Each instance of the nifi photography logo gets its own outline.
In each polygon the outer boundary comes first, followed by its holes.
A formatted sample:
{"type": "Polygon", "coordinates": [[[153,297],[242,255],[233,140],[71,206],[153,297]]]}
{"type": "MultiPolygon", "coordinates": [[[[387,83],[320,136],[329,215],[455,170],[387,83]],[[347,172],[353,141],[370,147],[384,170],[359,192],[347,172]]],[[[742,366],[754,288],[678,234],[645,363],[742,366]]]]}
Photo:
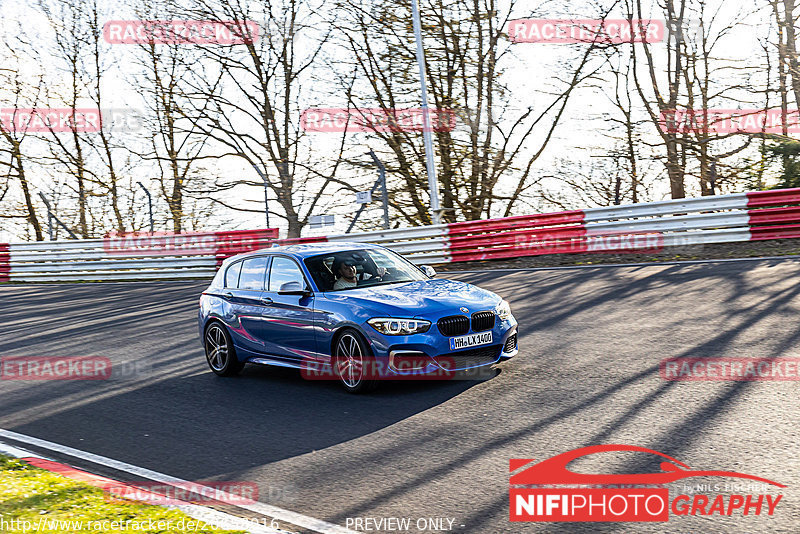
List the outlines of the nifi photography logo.
{"type": "MultiPolygon", "coordinates": [[[[520,522],[667,522],[671,516],[693,516],[772,515],[783,496],[767,493],[768,486],[787,487],[779,483],[756,476],[730,471],[693,469],[674,458],[654,450],[631,445],[596,445],[572,450],[537,463],[529,459],[510,459],[510,520],[520,522]],[[567,470],[567,465],[579,458],[603,452],[637,452],[661,456],[660,472],[624,474],[585,474],[567,470]],[[669,488],[663,485],[694,477],[722,477],[748,480],[747,484],[725,484],[726,493],[697,493],[687,485],[680,489],[679,494],[670,500],[669,488]]],[[[721,491],[721,485],[698,485],[702,491],[721,491]]]]}

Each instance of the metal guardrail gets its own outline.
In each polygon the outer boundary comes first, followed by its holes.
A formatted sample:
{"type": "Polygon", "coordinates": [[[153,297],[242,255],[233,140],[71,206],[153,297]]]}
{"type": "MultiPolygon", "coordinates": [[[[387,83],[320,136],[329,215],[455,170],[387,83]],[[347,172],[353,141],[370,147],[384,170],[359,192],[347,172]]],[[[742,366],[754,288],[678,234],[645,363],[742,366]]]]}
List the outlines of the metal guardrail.
{"type": "Polygon", "coordinates": [[[515,257],[529,255],[594,252],[653,251],[672,246],[800,237],[800,192],[800,188],[664,201],[457,223],[297,239],[277,239],[276,229],[180,234],[132,234],[87,240],[0,244],[0,281],[54,281],[209,278],[226,257],[276,244],[297,244],[317,242],[367,242],[380,244],[399,252],[416,264],[430,264],[515,257]]]}
{"type": "Polygon", "coordinates": [[[108,281],[115,280],[207,278],[213,276],[222,260],[232,255],[269,246],[277,237],[277,229],[222,232],[190,233],[177,235],[140,233],[108,236],[102,239],[14,243],[0,246],[0,281],[108,281]]]}

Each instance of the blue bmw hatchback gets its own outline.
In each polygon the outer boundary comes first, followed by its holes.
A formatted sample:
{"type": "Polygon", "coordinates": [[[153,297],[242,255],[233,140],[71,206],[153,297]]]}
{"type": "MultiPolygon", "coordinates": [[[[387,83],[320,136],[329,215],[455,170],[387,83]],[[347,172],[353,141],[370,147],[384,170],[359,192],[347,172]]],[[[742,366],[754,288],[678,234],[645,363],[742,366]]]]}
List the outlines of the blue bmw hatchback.
{"type": "Polygon", "coordinates": [[[423,377],[486,366],[517,355],[517,324],[506,301],[495,294],[463,282],[434,279],[435,271],[429,266],[418,267],[391,250],[375,245],[356,243],[325,243],[274,247],[227,258],[200,300],[199,328],[209,366],[216,375],[227,376],[239,372],[246,363],[273,365],[306,369],[326,368],[352,394],[373,388],[379,378],[423,377]]]}

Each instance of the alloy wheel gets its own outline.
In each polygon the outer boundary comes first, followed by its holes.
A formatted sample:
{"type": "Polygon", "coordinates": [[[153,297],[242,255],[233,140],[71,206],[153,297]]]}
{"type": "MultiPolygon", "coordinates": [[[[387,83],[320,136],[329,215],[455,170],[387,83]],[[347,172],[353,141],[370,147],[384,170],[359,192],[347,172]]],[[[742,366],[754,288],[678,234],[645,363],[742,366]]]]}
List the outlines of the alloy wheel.
{"type": "Polygon", "coordinates": [[[223,330],[219,325],[214,324],[207,329],[205,340],[206,354],[210,367],[217,372],[224,372],[229,355],[227,339],[223,330]]]}
{"type": "Polygon", "coordinates": [[[362,380],[364,362],[360,342],[351,334],[347,333],[340,338],[337,347],[336,362],[338,375],[345,385],[350,388],[355,388],[362,380]]]}

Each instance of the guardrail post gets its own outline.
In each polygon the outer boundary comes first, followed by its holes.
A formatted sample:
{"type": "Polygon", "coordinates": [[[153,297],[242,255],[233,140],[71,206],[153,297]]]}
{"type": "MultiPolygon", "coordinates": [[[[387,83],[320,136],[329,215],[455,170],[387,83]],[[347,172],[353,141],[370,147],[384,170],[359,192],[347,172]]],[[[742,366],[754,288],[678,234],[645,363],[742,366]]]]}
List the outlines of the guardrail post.
{"type": "Polygon", "coordinates": [[[384,221],[384,229],[388,230],[390,227],[388,209],[388,192],[387,188],[385,166],[377,157],[372,149],[370,149],[369,153],[379,170],[379,179],[381,184],[382,190],[383,213],[384,221]]]}
{"type": "MultiPolygon", "coordinates": [[[[382,192],[384,225],[384,229],[389,229],[388,200],[388,193],[386,184],[385,167],[374,153],[372,149],[370,149],[369,153],[379,170],[379,179],[373,185],[370,191],[372,195],[380,184],[382,187],[382,192]]],[[[365,208],[366,204],[361,204],[350,224],[347,229],[346,234],[350,233],[356,222],[365,208]]]]}
{"type": "Polygon", "coordinates": [[[39,192],[38,194],[43,201],[46,207],[48,214],[48,222],[50,237],[50,241],[54,240],[52,220],[55,220],[69,235],[73,239],[77,240],[78,238],[65,224],[58,219],[52,211],[49,203],[43,193],[39,192]]]}
{"type": "Polygon", "coordinates": [[[150,232],[152,234],[154,234],[154,219],[153,214],[152,199],[151,195],[149,191],[141,182],[136,182],[142,189],[145,193],[147,197],[148,201],[149,212],[150,232]]]}

